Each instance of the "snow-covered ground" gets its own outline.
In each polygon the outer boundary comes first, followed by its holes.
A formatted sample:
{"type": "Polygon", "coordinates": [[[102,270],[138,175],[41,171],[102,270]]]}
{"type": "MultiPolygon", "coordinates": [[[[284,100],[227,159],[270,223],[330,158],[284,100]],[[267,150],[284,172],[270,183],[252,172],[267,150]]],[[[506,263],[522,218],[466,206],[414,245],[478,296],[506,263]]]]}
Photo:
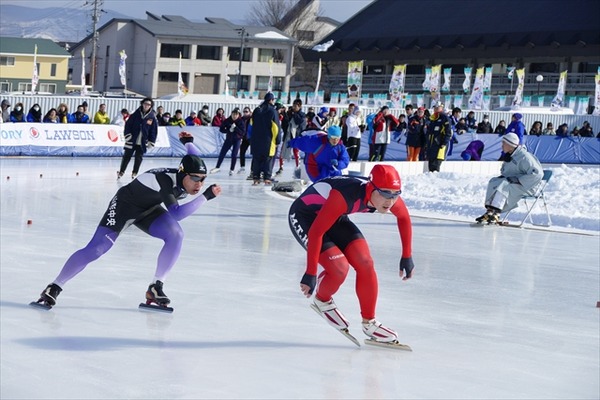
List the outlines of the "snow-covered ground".
{"type": "MultiPolygon", "coordinates": [[[[556,166],[546,194],[554,225],[550,231],[494,227],[473,229],[468,223],[483,212],[482,200],[489,177],[430,173],[403,178],[403,195],[413,216],[414,278],[404,282],[397,277],[400,248],[396,224],[390,215],[364,214],[351,216],[367,238],[379,278],[377,319],[399,332],[400,340],[412,346],[413,353],[364,346],[357,348],[314,313],[298,289],[307,255],[290,234],[286,216],[291,200],[262,186],[254,187],[241,175],[227,176],[226,172],[209,176],[207,183],[221,183],[224,193],[181,222],[185,237],[180,257],[164,284],[175,311],[171,314],[140,312],[137,308],[153,275],[161,242],[132,227],[123,233],[110,251],[67,284],[52,311],[41,311],[27,306],[55,278],[68,256],[87,243],[119,183],[115,180],[119,159],[71,158],[0,158],[0,399],[550,399],[596,399],[600,398],[600,310],[595,306],[600,297],[600,247],[598,235],[599,167],[556,166]]],[[[334,299],[349,320],[351,332],[363,341],[353,270],[334,299]]],[[[178,159],[144,159],[143,169],[178,165],[178,159]]],[[[282,179],[292,178],[287,169],[282,179]]],[[[217,161],[207,160],[209,168],[217,161]]]]}

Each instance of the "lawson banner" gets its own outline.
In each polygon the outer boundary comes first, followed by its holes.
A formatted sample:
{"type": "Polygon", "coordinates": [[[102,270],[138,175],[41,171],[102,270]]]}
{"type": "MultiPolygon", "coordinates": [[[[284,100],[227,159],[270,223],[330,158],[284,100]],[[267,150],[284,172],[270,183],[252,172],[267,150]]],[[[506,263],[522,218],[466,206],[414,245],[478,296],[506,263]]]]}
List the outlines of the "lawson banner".
{"type": "MultiPolygon", "coordinates": [[[[123,153],[123,128],[116,125],[0,123],[0,156],[65,156],[120,157],[123,153]]],[[[600,164],[600,139],[594,138],[543,136],[538,137],[526,135],[525,146],[543,163],[600,164]]],[[[159,127],[156,147],[147,151],[146,156],[179,157],[185,155],[186,149],[178,140],[179,133],[183,130],[191,133],[202,157],[214,158],[218,156],[224,140],[224,136],[217,127],[159,127]]],[[[450,161],[457,160],[462,161],[461,153],[472,140],[481,140],[485,145],[482,157],[482,161],[497,161],[501,152],[501,138],[496,134],[483,134],[468,133],[456,136],[457,143],[453,143],[446,159],[450,161]]],[[[405,140],[405,136],[395,136],[388,146],[385,161],[403,161],[407,159],[405,140]]],[[[367,135],[363,134],[359,157],[361,161],[367,160],[369,153],[367,135]]]]}

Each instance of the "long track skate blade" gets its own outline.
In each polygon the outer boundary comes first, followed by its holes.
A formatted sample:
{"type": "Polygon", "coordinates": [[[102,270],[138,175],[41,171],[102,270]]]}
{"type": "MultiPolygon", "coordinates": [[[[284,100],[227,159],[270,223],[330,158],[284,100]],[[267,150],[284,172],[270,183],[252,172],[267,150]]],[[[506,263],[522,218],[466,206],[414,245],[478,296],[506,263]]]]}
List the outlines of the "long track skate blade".
{"type": "Polygon", "coordinates": [[[143,311],[154,311],[166,313],[172,313],[174,309],[172,307],[162,306],[157,305],[153,304],[140,303],[139,305],[139,309],[143,311]]]}
{"type": "MultiPolygon", "coordinates": [[[[361,346],[359,341],[351,334],[347,328],[342,330],[336,328],[332,326],[332,328],[339,332],[351,341],[358,347],[360,348],[361,346]]],[[[315,304],[311,304],[310,307],[318,314],[323,318],[325,319],[325,318],[321,312],[315,304]]]]}
{"type": "Polygon", "coordinates": [[[374,346],[394,349],[399,350],[408,351],[412,352],[412,348],[409,346],[405,344],[399,343],[398,341],[390,342],[381,342],[371,339],[365,339],[364,341],[366,345],[370,345],[374,346]]]}
{"type": "Polygon", "coordinates": [[[29,303],[29,305],[35,308],[41,309],[44,310],[49,310],[53,307],[43,302],[42,303],[33,301],[29,303]]]}

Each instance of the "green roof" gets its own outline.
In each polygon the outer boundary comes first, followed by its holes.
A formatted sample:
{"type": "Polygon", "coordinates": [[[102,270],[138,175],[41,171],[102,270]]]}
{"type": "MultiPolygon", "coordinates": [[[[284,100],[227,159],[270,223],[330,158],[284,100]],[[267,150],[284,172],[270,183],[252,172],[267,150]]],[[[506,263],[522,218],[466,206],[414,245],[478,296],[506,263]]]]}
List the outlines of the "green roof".
{"type": "Polygon", "coordinates": [[[37,44],[37,55],[49,55],[71,57],[70,53],[50,39],[32,38],[0,37],[0,54],[16,54],[33,55],[35,46],[37,44]]]}

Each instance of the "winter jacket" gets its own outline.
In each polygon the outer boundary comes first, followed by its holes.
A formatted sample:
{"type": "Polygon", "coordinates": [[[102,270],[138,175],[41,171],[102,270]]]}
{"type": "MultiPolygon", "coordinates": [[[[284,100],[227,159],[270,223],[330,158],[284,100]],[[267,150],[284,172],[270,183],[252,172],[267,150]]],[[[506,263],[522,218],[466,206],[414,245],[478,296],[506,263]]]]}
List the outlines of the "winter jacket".
{"type": "Polygon", "coordinates": [[[423,118],[419,118],[417,114],[413,114],[408,120],[407,133],[406,145],[409,146],[419,148],[424,147],[426,140],[425,133],[424,135],[425,119],[423,118]]]}
{"type": "Polygon", "coordinates": [[[427,128],[428,135],[427,136],[427,152],[428,160],[445,160],[445,153],[440,155],[440,149],[445,148],[446,150],[453,133],[448,117],[444,113],[434,114],[430,118],[430,122],[427,128]]]}
{"type": "Polygon", "coordinates": [[[335,146],[331,145],[326,134],[315,134],[317,135],[303,136],[294,139],[289,142],[289,147],[296,148],[304,152],[306,169],[307,174],[313,183],[314,182],[329,177],[342,175],[341,170],[347,168],[350,160],[346,148],[341,141],[335,146]]]}
{"type": "Polygon", "coordinates": [[[492,178],[489,182],[487,188],[485,205],[489,205],[496,192],[500,193],[507,199],[502,212],[506,212],[515,208],[522,197],[526,195],[534,195],[537,191],[543,176],[543,170],[541,165],[537,158],[526,150],[523,146],[518,146],[511,155],[504,155],[504,161],[501,168],[501,176],[492,178]]]}
{"type": "Polygon", "coordinates": [[[392,114],[384,115],[383,112],[378,112],[375,117],[373,121],[373,125],[374,133],[369,142],[371,144],[390,144],[390,131],[393,131],[399,123],[398,119],[394,116],[392,114]]]}
{"type": "Polygon", "coordinates": [[[135,145],[140,145],[144,154],[147,150],[148,146],[153,147],[155,142],[156,142],[158,129],[158,122],[154,111],[150,110],[147,114],[143,115],[141,107],[130,115],[125,124],[124,131],[124,135],[126,142],[124,146],[125,148],[130,149],[135,145]]]}
{"type": "Polygon", "coordinates": [[[219,129],[221,133],[226,133],[226,140],[241,140],[244,136],[246,132],[246,126],[244,120],[240,117],[234,121],[230,115],[222,124],[219,129]]]}
{"type": "Polygon", "coordinates": [[[526,130],[525,125],[519,120],[515,120],[517,121],[513,121],[507,126],[505,134],[512,133],[516,133],[519,138],[519,144],[523,144],[523,138],[526,130]]]}
{"type": "Polygon", "coordinates": [[[281,137],[280,132],[281,128],[278,114],[275,108],[267,102],[264,102],[253,111],[251,122],[251,136],[249,134],[251,146],[251,154],[254,156],[264,156],[271,157],[275,155],[276,146],[280,143],[281,137]]]}

